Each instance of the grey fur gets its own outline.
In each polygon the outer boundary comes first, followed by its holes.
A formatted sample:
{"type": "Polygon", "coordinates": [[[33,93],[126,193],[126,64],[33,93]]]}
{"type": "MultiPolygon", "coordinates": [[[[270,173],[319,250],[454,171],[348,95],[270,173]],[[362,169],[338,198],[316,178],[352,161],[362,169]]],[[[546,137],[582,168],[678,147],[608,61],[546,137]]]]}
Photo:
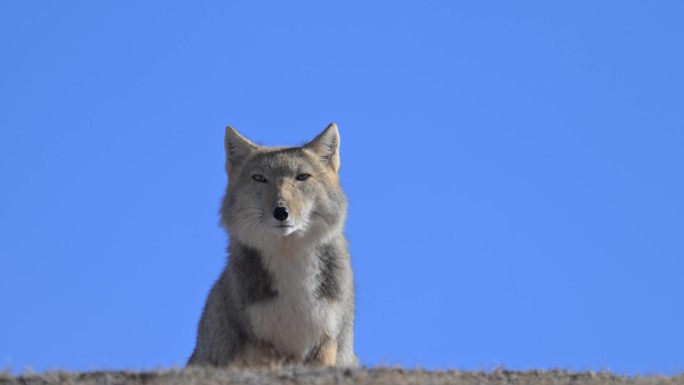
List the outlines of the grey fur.
{"type": "Polygon", "coordinates": [[[204,365],[223,366],[234,364],[258,365],[279,362],[347,366],[359,365],[353,349],[354,293],[351,265],[343,230],[347,204],[337,178],[339,166],[339,136],[336,125],[332,124],[311,142],[302,147],[278,148],[257,146],[228,126],[226,130],[226,166],[229,182],[220,212],[222,224],[230,236],[228,264],[210,291],[198,328],[197,343],[187,365],[204,365]],[[290,210],[290,218],[281,223],[271,217],[274,207],[284,206],[290,210]],[[311,175],[305,180],[295,179],[300,174],[311,175]]]}
{"type": "Polygon", "coordinates": [[[264,268],[261,255],[258,250],[236,243],[234,249],[239,249],[231,254],[236,256],[232,259],[233,263],[232,268],[236,276],[240,278],[244,285],[237,288],[241,293],[239,297],[242,301],[242,306],[269,300],[277,296],[277,291],[272,288],[270,273],[264,268]]]}
{"type": "Polygon", "coordinates": [[[318,248],[318,258],[322,263],[322,267],[319,272],[319,281],[320,283],[315,293],[318,298],[322,299],[335,300],[339,299],[342,293],[341,284],[338,277],[340,268],[337,261],[335,251],[330,244],[326,245],[323,245],[318,248]]]}

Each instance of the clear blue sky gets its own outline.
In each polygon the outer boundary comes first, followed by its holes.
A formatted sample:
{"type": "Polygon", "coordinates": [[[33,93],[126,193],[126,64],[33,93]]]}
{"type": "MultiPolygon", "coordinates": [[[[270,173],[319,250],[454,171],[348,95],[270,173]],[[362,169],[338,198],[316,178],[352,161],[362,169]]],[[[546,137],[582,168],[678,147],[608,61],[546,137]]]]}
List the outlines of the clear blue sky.
{"type": "Polygon", "coordinates": [[[684,5],[679,1],[477,2],[429,1],[287,1],[43,2],[3,1],[0,5],[0,174],[0,366],[14,370],[155,368],[184,364],[194,345],[195,329],[207,292],[225,264],[226,235],[218,227],[217,209],[225,186],[223,128],[229,123],[253,140],[267,145],[302,144],[335,120],[342,134],[342,181],[351,202],[347,226],[357,283],[356,349],[363,363],[463,369],[530,368],[609,369],[623,373],[684,372],[684,5]]]}

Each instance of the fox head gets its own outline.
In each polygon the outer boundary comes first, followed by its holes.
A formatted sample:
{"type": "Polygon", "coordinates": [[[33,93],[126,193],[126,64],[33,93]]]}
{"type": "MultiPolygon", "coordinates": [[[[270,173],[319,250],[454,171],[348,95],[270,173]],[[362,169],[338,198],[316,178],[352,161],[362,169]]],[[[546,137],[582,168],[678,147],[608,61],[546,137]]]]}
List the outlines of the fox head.
{"type": "Polygon", "coordinates": [[[320,134],[310,142],[300,147],[265,147],[254,144],[231,127],[227,126],[225,135],[226,167],[229,182],[221,209],[221,224],[235,239],[254,248],[274,250],[283,245],[297,243],[318,244],[323,243],[331,236],[342,231],[346,213],[346,198],[339,184],[338,172],[340,165],[339,147],[340,139],[336,124],[332,123],[320,134]]]}

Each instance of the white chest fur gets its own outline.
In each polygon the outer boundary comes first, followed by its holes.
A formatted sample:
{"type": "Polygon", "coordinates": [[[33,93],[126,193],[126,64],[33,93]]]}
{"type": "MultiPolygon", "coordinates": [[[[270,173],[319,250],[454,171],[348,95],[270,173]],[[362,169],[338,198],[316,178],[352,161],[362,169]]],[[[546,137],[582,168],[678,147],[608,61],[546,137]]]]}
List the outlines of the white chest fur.
{"type": "Polygon", "coordinates": [[[317,280],[319,261],[313,252],[305,255],[264,255],[264,265],[271,275],[273,288],[278,292],[277,297],[265,302],[251,305],[247,310],[254,333],[260,338],[271,343],[278,350],[301,360],[326,337],[335,337],[339,328],[340,309],[337,304],[316,298],[315,292],[320,284],[317,280]]]}

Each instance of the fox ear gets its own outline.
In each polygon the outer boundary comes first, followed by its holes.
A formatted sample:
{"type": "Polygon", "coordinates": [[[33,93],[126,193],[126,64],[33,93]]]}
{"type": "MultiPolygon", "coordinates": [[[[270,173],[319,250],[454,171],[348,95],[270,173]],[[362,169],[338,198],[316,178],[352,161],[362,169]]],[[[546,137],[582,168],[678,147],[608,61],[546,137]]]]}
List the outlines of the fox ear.
{"type": "Polygon", "coordinates": [[[339,132],[335,123],[330,123],[326,129],[310,142],[303,147],[312,151],[326,164],[336,172],[338,172],[340,165],[340,158],[339,154],[340,140],[339,132]]]}
{"type": "Polygon", "coordinates": [[[247,157],[259,147],[243,136],[230,126],[227,126],[225,132],[225,137],[224,142],[226,154],[226,170],[230,177],[235,172],[247,157]]]}

